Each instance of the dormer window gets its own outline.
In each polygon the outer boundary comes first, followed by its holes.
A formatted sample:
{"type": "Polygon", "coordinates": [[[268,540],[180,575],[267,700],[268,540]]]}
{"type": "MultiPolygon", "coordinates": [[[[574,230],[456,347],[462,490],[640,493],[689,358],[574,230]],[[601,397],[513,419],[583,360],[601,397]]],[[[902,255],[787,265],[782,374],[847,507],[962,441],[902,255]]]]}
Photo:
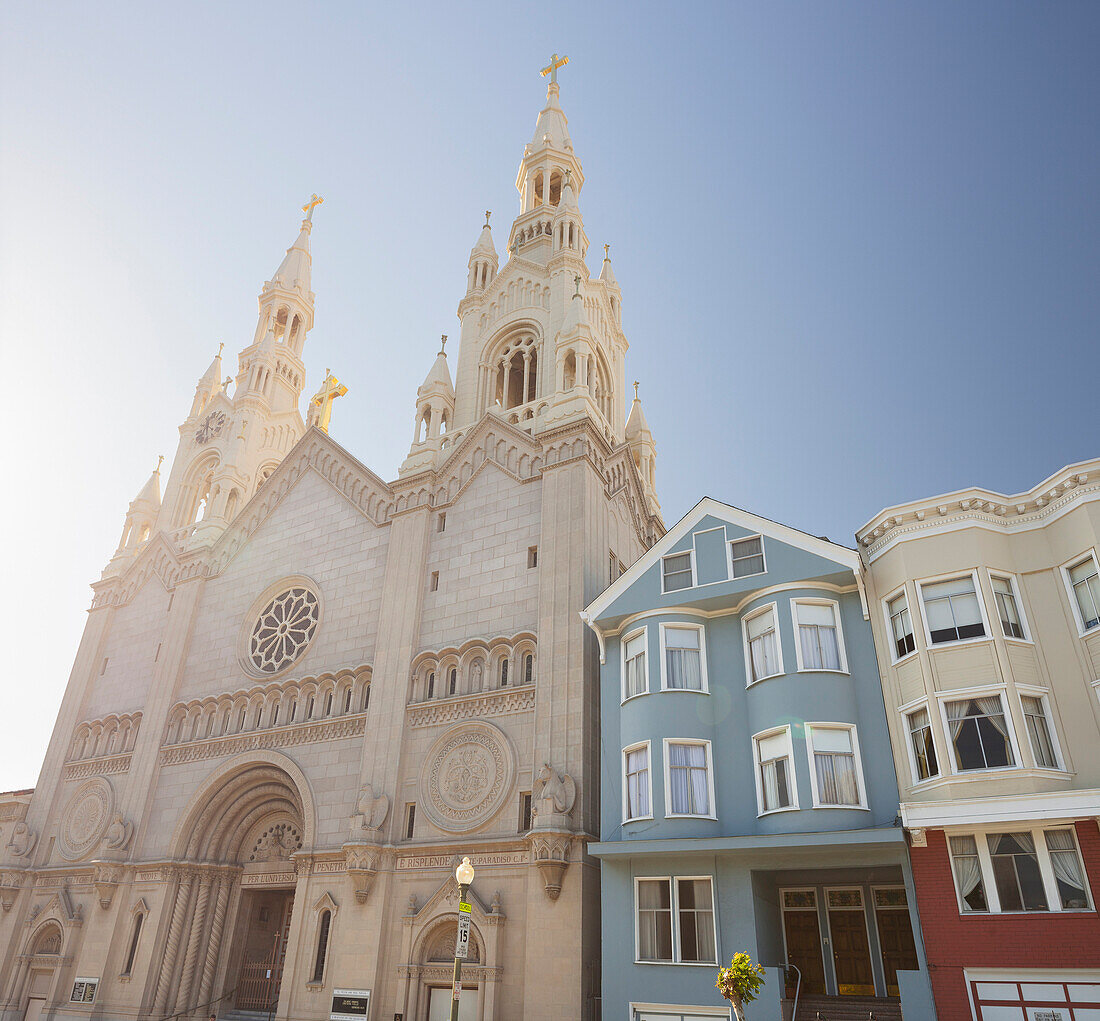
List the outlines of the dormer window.
{"type": "Polygon", "coordinates": [[[731,572],[733,578],[738,578],[765,573],[765,563],[761,536],[747,538],[730,542],[731,572]]]}
{"type": "Polygon", "coordinates": [[[691,551],[667,556],[662,559],[662,567],[663,589],[665,593],[672,592],[692,587],[693,583],[692,554],[691,551]]]}

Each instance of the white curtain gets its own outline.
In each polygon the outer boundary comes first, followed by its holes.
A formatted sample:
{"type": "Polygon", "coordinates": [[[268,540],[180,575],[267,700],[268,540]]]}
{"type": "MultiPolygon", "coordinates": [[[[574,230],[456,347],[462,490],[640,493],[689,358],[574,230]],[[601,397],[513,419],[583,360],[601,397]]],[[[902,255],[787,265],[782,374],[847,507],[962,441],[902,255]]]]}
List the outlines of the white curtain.
{"type": "Polygon", "coordinates": [[[647,689],[646,665],[646,633],[644,632],[627,641],[625,652],[627,679],[626,677],[627,697],[642,693],[647,689]]]}
{"type": "Polygon", "coordinates": [[[827,728],[813,728],[812,735],[819,798],[823,804],[859,805],[859,793],[850,733],[847,729],[827,728]]]}
{"type": "MultiPolygon", "coordinates": [[[[835,626],[802,625],[799,627],[803,668],[810,669],[839,670],[840,666],[838,641],[835,626]]],[[[799,613],[801,618],[804,608],[800,608],[799,613]]]]}
{"type": "Polygon", "coordinates": [[[969,836],[950,837],[950,845],[954,868],[961,898],[965,902],[966,898],[981,884],[982,879],[975,838],[969,836]]]}
{"type": "Polygon", "coordinates": [[[647,748],[638,748],[627,753],[626,767],[628,786],[628,814],[630,818],[650,815],[650,800],[648,758],[647,748]]]}
{"type": "Polygon", "coordinates": [[[701,690],[702,685],[699,631],[680,628],[670,628],[665,631],[666,655],[666,677],[668,688],[701,690]]]}
{"type": "Polygon", "coordinates": [[[776,673],[778,668],[778,658],[773,612],[770,610],[749,620],[746,624],[746,629],[749,640],[750,656],[752,663],[752,679],[756,680],[776,673]]]}
{"type": "Polygon", "coordinates": [[[676,813],[693,814],[709,814],[709,797],[704,746],[692,744],[669,744],[669,757],[672,811],[676,813]]]}
{"type": "Polygon", "coordinates": [[[1053,870],[1057,879],[1066,884],[1082,891],[1083,896],[1085,888],[1085,880],[1071,831],[1065,830],[1050,830],[1045,832],[1045,839],[1050,855],[1053,870]]]}

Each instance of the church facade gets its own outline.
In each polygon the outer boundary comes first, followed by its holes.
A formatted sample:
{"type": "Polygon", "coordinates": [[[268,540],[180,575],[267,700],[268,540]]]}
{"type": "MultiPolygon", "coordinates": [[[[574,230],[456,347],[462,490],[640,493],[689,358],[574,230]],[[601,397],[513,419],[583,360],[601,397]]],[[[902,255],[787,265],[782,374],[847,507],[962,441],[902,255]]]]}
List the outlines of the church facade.
{"type": "Polygon", "coordinates": [[[579,199],[584,182],[552,70],[547,97],[516,177],[520,203],[501,266],[488,219],[470,255],[454,375],[444,344],[416,396],[413,442],[396,480],[384,481],[327,434],[332,402],[344,389],[329,373],[303,421],[300,411],[314,310],[310,247],[316,196],[284,261],[261,291],[256,332],[226,379],[219,353],[198,383],[163,490],[159,467],[130,505],[118,549],[99,581],[37,787],[0,802],[0,1011],[3,1021],[41,1017],[159,1018],[269,1010],[276,1019],[329,1018],[336,989],[370,1001],[370,1017],[425,1021],[449,1014],[458,903],[454,867],[466,855],[477,871],[469,894],[472,928],[461,1001],[462,1018],[594,1018],[600,986],[599,866],[584,848],[598,834],[598,649],[577,613],[664,533],[655,488],[655,445],[635,397],[629,426],[621,293],[606,255],[598,278],[590,275],[579,199]]]}

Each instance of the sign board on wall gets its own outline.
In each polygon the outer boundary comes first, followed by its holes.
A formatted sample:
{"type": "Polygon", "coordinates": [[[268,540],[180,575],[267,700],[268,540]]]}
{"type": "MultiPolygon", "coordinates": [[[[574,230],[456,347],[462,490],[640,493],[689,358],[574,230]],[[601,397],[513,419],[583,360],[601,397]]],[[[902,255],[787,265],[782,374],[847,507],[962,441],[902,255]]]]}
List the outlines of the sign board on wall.
{"type": "Polygon", "coordinates": [[[70,999],[70,1002],[77,1002],[90,1003],[94,1002],[99,980],[99,978],[77,977],[74,983],[70,999]]]}
{"type": "Polygon", "coordinates": [[[367,990],[335,989],[333,992],[330,1021],[361,1021],[368,1017],[371,991],[367,990]]]}

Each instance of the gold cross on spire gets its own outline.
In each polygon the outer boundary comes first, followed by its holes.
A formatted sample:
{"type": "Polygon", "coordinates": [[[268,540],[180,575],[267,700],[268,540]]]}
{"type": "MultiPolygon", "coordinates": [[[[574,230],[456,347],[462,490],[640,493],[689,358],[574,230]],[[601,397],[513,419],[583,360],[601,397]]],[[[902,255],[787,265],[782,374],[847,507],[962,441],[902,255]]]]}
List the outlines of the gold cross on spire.
{"type": "Polygon", "coordinates": [[[446,334],[441,334],[441,349],[440,354],[445,356],[445,348],[448,338],[446,334]]]}
{"type": "Polygon", "coordinates": [[[605,252],[605,260],[609,260],[609,251],[610,247],[609,243],[605,243],[603,247],[605,252]]]}
{"type": "Polygon", "coordinates": [[[314,193],[308,203],[302,207],[302,211],[306,213],[306,220],[312,222],[313,211],[315,206],[322,204],[324,200],[315,193],[314,193]]]}
{"type": "Polygon", "coordinates": [[[158,474],[164,459],[164,455],[158,455],[158,463],[155,470],[158,474]]]}
{"type": "Polygon", "coordinates": [[[485,226],[488,227],[490,226],[491,211],[486,209],[485,214],[486,219],[485,226]]]}
{"type": "Polygon", "coordinates": [[[544,77],[549,76],[552,84],[557,84],[557,69],[568,64],[569,60],[568,56],[560,56],[555,52],[551,58],[548,66],[542,69],[540,73],[544,77]]]}
{"type": "Polygon", "coordinates": [[[309,425],[315,425],[321,430],[327,433],[331,418],[332,404],[335,398],[347,395],[348,389],[326,368],[325,379],[317,393],[310,399],[309,416],[309,425]]]}
{"type": "Polygon", "coordinates": [[[639,381],[635,380],[633,384],[634,389],[635,393],[635,400],[639,400],[638,390],[639,392],[639,381]]]}

